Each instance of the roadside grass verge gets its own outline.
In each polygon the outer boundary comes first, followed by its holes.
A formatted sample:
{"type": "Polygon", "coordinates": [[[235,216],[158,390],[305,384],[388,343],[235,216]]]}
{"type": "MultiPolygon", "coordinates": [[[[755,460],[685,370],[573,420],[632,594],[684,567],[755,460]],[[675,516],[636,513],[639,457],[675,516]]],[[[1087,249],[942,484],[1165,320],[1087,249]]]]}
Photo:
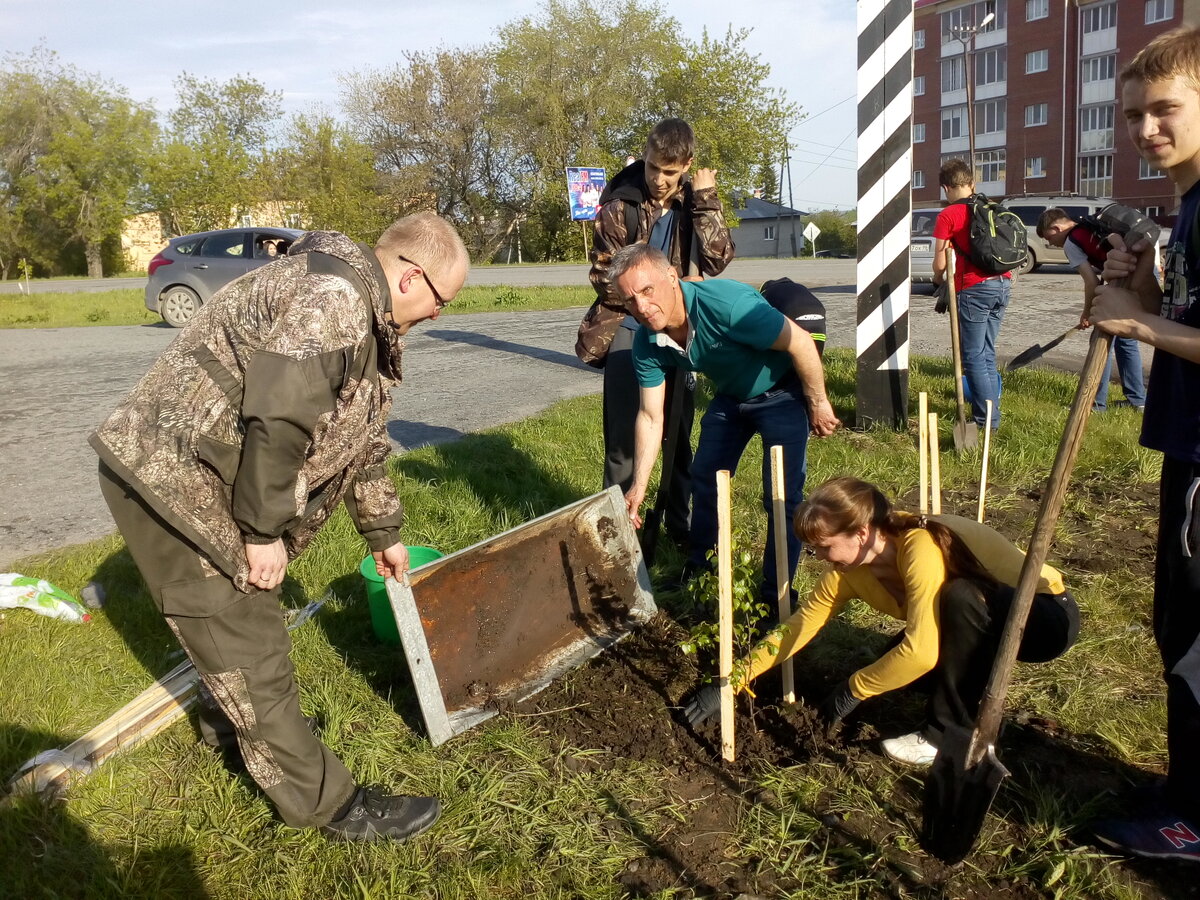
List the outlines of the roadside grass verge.
{"type": "MultiPolygon", "coordinates": [[[[159,316],[144,307],[144,290],[129,288],[102,292],[40,293],[29,295],[0,295],[0,328],[54,328],[105,325],[137,325],[162,321],[159,316]]],[[[596,294],[588,284],[556,287],[471,286],[464,288],[442,315],[453,315],[467,313],[551,310],[590,305],[596,294]]]]}
{"type": "MultiPolygon", "coordinates": [[[[303,708],[320,719],[322,736],[360,779],[444,798],[445,818],[430,835],[403,846],[334,846],[313,833],[283,827],[252,781],[231,777],[185,722],[73,786],[60,805],[23,798],[0,808],[0,892],[8,896],[279,898],[616,898],[626,896],[617,875],[671,831],[685,801],[667,791],[656,766],[566,744],[532,718],[504,714],[435,749],[427,744],[402,654],[374,640],[356,566],[366,550],[341,512],[289,571],[284,601],[293,607],[332,591],[333,598],[316,618],[292,634],[303,708]]],[[[1084,631],[1076,648],[1051,664],[1018,667],[1008,706],[1013,717],[1057,722],[1063,753],[1158,769],[1165,758],[1162,689],[1149,619],[1157,458],[1136,446],[1138,415],[1130,409],[1092,417],[1052,553],[1084,611],[1084,631]]],[[[0,773],[6,775],[37,752],[63,745],[111,713],[177,662],[177,647],[149,601],[119,537],[28,558],[15,567],[77,593],[92,578],[106,586],[109,604],[85,627],[6,610],[0,619],[0,773]]],[[[953,881],[978,872],[973,861],[939,888],[914,881],[903,860],[917,854],[912,819],[891,798],[920,792],[920,777],[897,768],[840,764],[833,754],[801,766],[762,766],[757,781],[776,798],[771,805],[748,804],[723,854],[769,874],[787,897],[962,896],[953,881]],[[840,816],[872,821],[881,845],[832,839],[830,827],[811,814],[819,797],[840,816]]],[[[538,417],[393,459],[390,467],[407,510],[404,540],[452,552],[601,489],[600,399],[594,396],[562,402],[538,417]]],[[[989,871],[1019,896],[1125,898],[1170,896],[1146,870],[1118,864],[1088,847],[1080,832],[1112,800],[1067,794],[1058,784],[1006,786],[979,843],[989,871]]],[[[1026,542],[1074,390],[1074,377],[1023,369],[1005,378],[1002,432],[993,445],[987,520],[1018,543],[1026,542]]],[[[917,470],[914,429],[841,433],[809,445],[809,486],[846,472],[875,481],[904,507],[915,505],[917,470]]],[[[953,453],[953,392],[949,360],[916,358],[911,373],[912,408],[923,389],[939,414],[944,511],[975,516],[980,453],[953,453]]],[[[846,628],[876,633],[878,646],[895,626],[855,604],[801,656],[804,675],[844,673],[863,648],[846,640],[846,628]]],[[[757,554],[766,533],[759,489],[760,449],[752,441],[734,483],[734,527],[757,554]]],[[[825,365],[836,410],[852,409],[855,361],[848,351],[829,351],[825,365]]],[[[681,561],[666,545],[653,572],[662,607],[683,616],[671,589],[681,561]]],[[[796,585],[804,591],[820,569],[806,560],[796,585]]],[[[656,897],[691,896],[683,884],[656,897]]]]}

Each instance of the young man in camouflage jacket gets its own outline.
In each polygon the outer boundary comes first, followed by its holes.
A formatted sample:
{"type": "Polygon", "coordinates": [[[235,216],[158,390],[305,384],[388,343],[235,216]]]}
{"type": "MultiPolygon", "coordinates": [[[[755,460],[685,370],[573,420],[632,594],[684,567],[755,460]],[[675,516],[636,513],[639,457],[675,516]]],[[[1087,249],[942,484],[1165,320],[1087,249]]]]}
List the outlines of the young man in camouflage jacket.
{"type": "MultiPolygon", "coordinates": [[[[576,353],[587,364],[604,367],[603,398],[603,424],[605,448],[604,487],[619,484],[625,492],[633,485],[634,426],[639,408],[639,390],[633,367],[631,350],[637,322],[629,315],[607,273],[614,252],[632,243],[649,243],[664,253],[679,276],[691,280],[719,275],[734,257],[734,247],[717,192],[714,169],[700,169],[689,179],[695,144],[692,128],[682,119],[665,119],[653,129],[647,140],[643,158],[628,165],[606,186],[597,216],[590,279],[598,297],[581,324],[576,353]]],[[[692,456],[690,439],[694,415],[694,378],[681,375],[677,382],[688,389],[683,397],[665,513],[666,530],[678,542],[685,540],[689,529],[690,472],[692,456]]],[[[674,384],[668,386],[667,408],[671,410],[674,384]]]]}
{"type": "Polygon", "coordinates": [[[399,535],[403,511],[384,466],[391,447],[386,430],[392,388],[401,378],[402,335],[415,323],[434,318],[464,283],[469,260],[453,227],[433,214],[419,214],[394,222],[373,249],[333,232],[310,232],[291,247],[288,255],[233,282],[214,295],[89,441],[100,456],[101,490],[156,605],[192,660],[216,706],[200,716],[205,741],[231,751],[234,740],[246,767],[290,826],[319,827],[334,840],[402,839],[430,827],[441,811],[436,798],[393,796],[359,786],[336,756],[315,737],[300,710],[278,592],[289,561],[301,552],[342,501],[366,540],[382,576],[404,574],[409,557],[399,535]]]}

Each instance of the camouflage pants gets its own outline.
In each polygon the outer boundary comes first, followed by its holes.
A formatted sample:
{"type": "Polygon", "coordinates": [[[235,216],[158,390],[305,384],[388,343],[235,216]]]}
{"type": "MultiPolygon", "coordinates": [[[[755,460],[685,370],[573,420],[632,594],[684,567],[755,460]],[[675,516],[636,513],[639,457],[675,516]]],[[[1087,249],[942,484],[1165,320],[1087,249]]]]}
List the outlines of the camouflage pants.
{"type": "Polygon", "coordinates": [[[325,825],[355,791],[355,781],[339,759],[312,733],[301,712],[289,651],[291,644],[276,591],[242,593],[190,543],[168,525],[126,484],[101,462],[100,483],[103,496],[154,601],[198,671],[206,688],[232,727],[249,773],[275,804],[283,821],[294,827],[325,825]]]}

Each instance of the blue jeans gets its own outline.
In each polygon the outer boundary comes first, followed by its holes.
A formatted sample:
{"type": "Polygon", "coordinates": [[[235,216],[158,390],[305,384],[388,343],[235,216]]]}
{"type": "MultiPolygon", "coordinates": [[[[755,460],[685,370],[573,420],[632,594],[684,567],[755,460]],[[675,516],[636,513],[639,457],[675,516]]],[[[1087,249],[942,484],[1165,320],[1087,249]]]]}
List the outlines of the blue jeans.
{"type": "Polygon", "coordinates": [[[796,509],[802,501],[806,470],[806,447],[809,434],[809,421],[801,384],[795,382],[786,387],[777,388],[746,401],[740,401],[721,393],[714,397],[701,421],[699,441],[692,468],[693,506],[688,565],[693,570],[702,571],[710,566],[705,555],[716,546],[718,537],[716,472],[726,469],[735,474],[744,449],[755,432],[761,436],[763,447],[762,478],[762,502],[768,516],[768,533],[763,558],[764,590],[774,596],[776,580],[770,463],[770,447],[777,444],[783,446],[788,555],[788,585],[792,581],[802,545],[790,526],[796,509]]]}
{"type": "Polygon", "coordinates": [[[1129,338],[1115,337],[1103,373],[1092,410],[1103,411],[1106,407],[1113,360],[1115,355],[1118,370],[1126,399],[1132,407],[1144,407],[1146,398],[1139,344],[1136,340],[1129,338]]]}
{"type": "Polygon", "coordinates": [[[957,297],[963,372],[970,390],[973,421],[982,427],[986,421],[986,400],[992,400],[992,429],[998,428],[1000,420],[999,385],[1000,379],[995,360],[995,344],[1010,296],[1011,279],[996,276],[959,293],[957,297]]]}

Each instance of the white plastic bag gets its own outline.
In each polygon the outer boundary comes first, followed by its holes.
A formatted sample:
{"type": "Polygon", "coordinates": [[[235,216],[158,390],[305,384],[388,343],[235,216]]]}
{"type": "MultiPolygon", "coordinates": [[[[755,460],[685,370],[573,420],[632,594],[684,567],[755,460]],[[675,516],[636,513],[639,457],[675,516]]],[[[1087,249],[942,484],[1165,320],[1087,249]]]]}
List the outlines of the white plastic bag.
{"type": "Polygon", "coordinates": [[[24,608],[45,616],[72,622],[88,622],[91,617],[82,604],[70,595],[44,580],[13,573],[1,573],[0,578],[0,608],[24,608]]]}

